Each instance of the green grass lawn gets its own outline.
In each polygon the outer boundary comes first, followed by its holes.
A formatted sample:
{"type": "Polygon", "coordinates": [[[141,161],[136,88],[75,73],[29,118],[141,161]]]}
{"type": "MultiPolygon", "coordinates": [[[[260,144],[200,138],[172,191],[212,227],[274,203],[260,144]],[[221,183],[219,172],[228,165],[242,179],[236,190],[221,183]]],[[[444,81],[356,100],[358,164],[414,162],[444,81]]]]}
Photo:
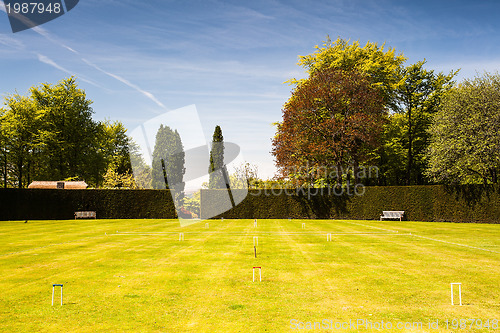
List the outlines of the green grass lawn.
{"type": "Polygon", "coordinates": [[[94,332],[98,331],[171,332],[269,332],[308,331],[308,323],[320,322],[323,328],[339,328],[344,322],[344,329],[324,330],[339,332],[360,332],[381,331],[377,325],[406,325],[415,332],[465,332],[478,331],[479,320],[491,327],[480,331],[500,332],[500,225],[375,221],[307,220],[259,220],[256,229],[252,220],[211,220],[207,229],[204,221],[183,227],[175,220],[80,220],[60,221],[0,222],[0,332],[94,332]],[[451,306],[450,282],[462,282],[462,306],[451,306]],[[51,306],[53,283],[64,283],[64,306],[59,305],[60,288],[56,288],[55,306],[51,306]],[[252,282],[253,266],[262,266],[262,282],[252,282]],[[254,258],[253,236],[258,236],[257,258],[254,258]],[[462,320],[462,329],[453,329],[454,320],[462,320]],[[438,320],[438,329],[430,328],[428,323],[438,320]],[[184,233],[184,241],[179,241],[179,231],[184,233]],[[327,242],[327,233],[332,233],[332,242],[327,242]]]}

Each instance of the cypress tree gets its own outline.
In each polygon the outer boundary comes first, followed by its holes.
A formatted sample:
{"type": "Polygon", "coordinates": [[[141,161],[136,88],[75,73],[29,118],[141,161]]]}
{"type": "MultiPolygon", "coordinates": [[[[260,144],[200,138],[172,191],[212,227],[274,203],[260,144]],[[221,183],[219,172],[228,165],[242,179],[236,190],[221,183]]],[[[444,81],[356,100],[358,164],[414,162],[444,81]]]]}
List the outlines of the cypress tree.
{"type": "Polygon", "coordinates": [[[223,177],[222,172],[224,165],[224,145],[222,131],[218,124],[215,128],[212,141],[212,145],[210,153],[209,178],[209,189],[221,189],[226,187],[223,177]]]}

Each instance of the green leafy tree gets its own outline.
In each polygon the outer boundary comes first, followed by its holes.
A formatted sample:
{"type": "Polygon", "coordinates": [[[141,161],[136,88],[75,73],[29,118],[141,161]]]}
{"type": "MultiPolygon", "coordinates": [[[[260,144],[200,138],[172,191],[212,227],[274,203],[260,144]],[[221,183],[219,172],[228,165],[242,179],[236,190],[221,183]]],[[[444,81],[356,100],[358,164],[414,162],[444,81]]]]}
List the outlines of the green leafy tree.
{"type": "Polygon", "coordinates": [[[192,218],[198,218],[200,215],[200,205],[201,207],[200,191],[197,191],[190,196],[185,198],[184,201],[184,207],[187,211],[191,213],[192,218]]]}
{"type": "MultiPolygon", "coordinates": [[[[112,170],[117,174],[118,178],[123,179],[133,178],[130,152],[131,140],[126,134],[127,130],[122,123],[118,121],[112,122],[109,121],[99,122],[98,131],[99,138],[98,136],[99,149],[96,162],[103,165],[95,170],[102,170],[104,167],[107,175],[112,170]]],[[[104,182],[108,184],[103,186],[109,187],[109,182],[106,180],[106,176],[104,176],[104,182]]]]}
{"type": "Polygon", "coordinates": [[[500,75],[485,73],[482,77],[466,80],[448,92],[443,100],[442,107],[436,114],[430,128],[431,140],[428,151],[429,167],[426,174],[437,182],[456,184],[487,183],[498,183],[500,172],[500,121],[500,75]]]}
{"type": "Polygon", "coordinates": [[[8,145],[8,139],[5,127],[7,123],[5,119],[4,120],[4,115],[6,111],[0,107],[0,164],[1,186],[7,188],[9,181],[8,179],[9,175],[9,169],[8,150],[9,152],[8,145]]]}
{"type": "Polygon", "coordinates": [[[308,70],[309,78],[300,80],[290,80],[291,83],[298,85],[303,82],[309,80],[312,74],[325,68],[334,68],[346,71],[357,71],[366,75],[371,84],[379,90],[383,99],[382,104],[391,111],[389,115],[389,120],[384,131],[380,148],[372,147],[370,152],[372,163],[377,163],[381,170],[381,178],[377,182],[381,184],[421,184],[426,182],[423,172],[426,166],[425,154],[429,141],[427,131],[433,114],[438,110],[442,96],[453,84],[452,80],[457,72],[452,72],[447,75],[423,68],[425,60],[403,68],[406,58],[401,54],[397,55],[394,49],[385,49],[384,45],[369,42],[362,48],[358,42],[350,42],[340,38],[333,42],[328,40],[312,54],[300,57],[299,64],[308,70]],[[400,112],[404,117],[396,116],[400,112]],[[401,172],[402,165],[405,171],[401,172]]]}
{"type": "Polygon", "coordinates": [[[7,109],[3,109],[1,114],[2,150],[4,173],[4,185],[6,185],[8,168],[10,164],[15,184],[18,188],[26,187],[34,177],[34,171],[38,162],[37,158],[43,146],[43,139],[42,122],[43,112],[36,108],[32,100],[26,97],[15,94],[6,97],[5,102],[7,109]]]}
{"type": "Polygon", "coordinates": [[[376,185],[405,185],[406,169],[405,161],[407,150],[407,134],[405,129],[406,117],[404,113],[390,113],[388,117],[386,124],[385,123],[381,141],[382,145],[374,152],[376,155],[376,163],[379,169],[378,177],[373,183],[376,185]]]}
{"type": "MultiPolygon", "coordinates": [[[[395,91],[398,86],[399,82],[398,70],[406,60],[403,54],[397,54],[394,48],[385,49],[385,43],[379,46],[377,43],[367,42],[365,46],[361,47],[358,41],[352,43],[348,40],[340,38],[333,42],[329,38],[320,46],[316,46],[316,52],[305,56],[299,56],[299,65],[305,68],[310,76],[316,71],[331,68],[347,71],[354,71],[366,75],[371,83],[375,86],[380,89],[385,105],[394,109],[397,108],[397,100],[395,91]]],[[[289,82],[293,84],[299,83],[304,80],[291,79],[289,82]]]]}
{"type": "Polygon", "coordinates": [[[212,144],[210,153],[209,176],[209,185],[208,183],[210,189],[221,189],[226,188],[226,185],[224,177],[225,168],[224,163],[224,140],[221,129],[219,125],[217,125],[214,131],[212,140],[212,144]]]}
{"type": "Polygon", "coordinates": [[[130,189],[134,189],[138,188],[133,175],[130,172],[122,173],[119,172],[119,165],[118,158],[116,162],[110,163],[106,172],[103,177],[104,181],[102,187],[105,188],[115,188],[130,189]]]}
{"type": "Polygon", "coordinates": [[[87,98],[85,92],[77,87],[75,77],[62,80],[55,85],[45,83],[38,87],[30,88],[31,97],[36,109],[43,113],[44,129],[47,134],[44,140],[43,155],[45,167],[40,167],[40,177],[47,179],[63,179],[71,177],[80,178],[97,185],[106,167],[95,162],[99,160],[98,154],[99,150],[99,124],[92,119],[93,110],[91,107],[92,101],[87,98]]]}
{"type": "Polygon", "coordinates": [[[26,97],[18,94],[8,95],[4,101],[5,107],[0,110],[0,168],[4,187],[11,186],[26,187],[32,180],[54,180],[77,179],[84,180],[92,186],[98,187],[103,182],[105,173],[112,163],[119,175],[130,174],[129,140],[123,125],[118,122],[97,122],[92,119],[93,110],[90,106],[93,102],[86,98],[85,92],[77,87],[75,78],[71,77],[52,85],[47,83],[32,87],[26,97]]]}
{"type": "Polygon", "coordinates": [[[142,155],[139,147],[134,141],[130,140],[129,145],[129,152],[131,165],[133,166],[133,172],[135,183],[138,188],[146,189],[152,187],[152,173],[151,166],[146,164],[142,155]]]}
{"type": "Polygon", "coordinates": [[[137,188],[132,171],[130,152],[131,140],[126,134],[127,130],[122,123],[118,121],[112,122],[109,121],[99,122],[99,130],[100,136],[99,140],[100,148],[100,162],[107,166],[106,172],[103,176],[103,183],[102,187],[107,188],[137,188]]]}
{"type": "Polygon", "coordinates": [[[397,87],[396,92],[400,105],[399,112],[404,114],[404,121],[399,124],[403,129],[404,141],[404,146],[406,150],[406,157],[400,162],[406,165],[405,179],[404,181],[405,185],[421,184],[425,184],[424,171],[426,167],[425,158],[425,153],[429,143],[429,136],[427,131],[431,123],[432,116],[439,110],[443,95],[451,88],[454,83],[453,78],[459,71],[453,71],[446,75],[442,73],[436,73],[432,70],[428,70],[424,68],[425,61],[424,60],[400,69],[400,74],[401,80],[397,87]]]}
{"type": "Polygon", "coordinates": [[[283,121],[277,124],[277,133],[273,140],[273,151],[281,176],[308,182],[313,185],[323,178],[328,183],[335,177],[338,185],[353,175],[356,183],[360,181],[358,170],[361,163],[374,163],[377,158],[376,150],[380,145],[380,137],[385,116],[388,110],[398,110],[398,103],[396,91],[400,82],[399,71],[406,58],[401,54],[396,54],[395,49],[369,42],[361,48],[360,43],[339,38],[333,42],[328,38],[322,46],[317,46],[314,53],[299,57],[299,65],[306,69],[310,77],[299,80],[293,79],[288,82],[296,86],[283,110],[283,121]],[[298,105],[300,100],[309,101],[307,106],[298,105]],[[298,170],[294,175],[290,174],[290,170],[298,170]],[[298,111],[290,112],[292,107],[298,111]]]}
{"type": "Polygon", "coordinates": [[[177,130],[173,130],[169,127],[162,124],[159,129],[156,135],[155,147],[153,152],[152,179],[152,184],[153,188],[158,189],[167,188],[175,191],[175,196],[176,203],[182,206],[182,202],[184,195],[184,185],[183,178],[185,171],[185,155],[180,136],[177,130]]]}
{"type": "Polygon", "coordinates": [[[235,168],[234,172],[230,177],[231,188],[236,189],[245,189],[258,188],[258,184],[262,181],[258,177],[258,169],[257,165],[247,162],[245,162],[236,167],[235,168]]]}

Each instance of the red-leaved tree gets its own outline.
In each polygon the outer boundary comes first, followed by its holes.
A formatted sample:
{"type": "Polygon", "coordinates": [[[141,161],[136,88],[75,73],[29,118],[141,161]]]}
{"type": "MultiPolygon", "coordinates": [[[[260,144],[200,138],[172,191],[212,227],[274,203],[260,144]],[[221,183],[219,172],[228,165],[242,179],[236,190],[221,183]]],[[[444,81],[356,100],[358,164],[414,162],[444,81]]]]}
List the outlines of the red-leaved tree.
{"type": "Polygon", "coordinates": [[[310,183],[322,178],[341,184],[343,171],[348,166],[352,167],[356,183],[360,163],[366,161],[371,150],[376,148],[386,114],[383,98],[380,89],[365,75],[353,70],[348,71],[331,68],[314,71],[309,78],[299,83],[294,89],[290,98],[283,107],[283,121],[277,124],[277,132],[272,142],[273,146],[272,153],[275,157],[281,176],[290,178],[295,177],[310,183]]]}

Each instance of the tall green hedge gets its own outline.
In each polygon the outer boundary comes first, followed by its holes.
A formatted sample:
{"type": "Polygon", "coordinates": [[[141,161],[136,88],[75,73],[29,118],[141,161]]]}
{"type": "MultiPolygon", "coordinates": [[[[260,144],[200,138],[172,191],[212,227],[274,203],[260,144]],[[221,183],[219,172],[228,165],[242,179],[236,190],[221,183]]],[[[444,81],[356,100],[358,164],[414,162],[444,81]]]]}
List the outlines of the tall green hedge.
{"type": "MultiPolygon", "coordinates": [[[[475,185],[467,186],[453,186],[434,185],[430,186],[405,186],[365,187],[362,195],[354,195],[352,189],[347,193],[328,193],[328,189],[295,190],[289,189],[249,190],[248,195],[242,190],[233,191],[233,198],[237,201],[244,198],[241,203],[233,207],[226,190],[201,190],[201,218],[311,218],[378,219],[383,210],[405,210],[407,220],[418,221],[436,221],[500,223],[500,187],[475,185]]],[[[175,207],[168,190],[67,190],[25,189],[0,189],[0,220],[73,219],[75,211],[87,210],[96,211],[98,218],[176,218],[175,207]]]]}
{"type": "Polygon", "coordinates": [[[48,189],[0,189],[0,220],[21,220],[70,219],[74,218],[74,211],[96,211],[97,218],[109,219],[132,218],[176,218],[175,207],[170,192],[166,190],[128,190],[96,189],[74,190],[48,189]]]}
{"type": "Polygon", "coordinates": [[[364,219],[369,220],[378,219],[383,210],[405,210],[407,220],[418,221],[480,222],[485,223],[500,223],[500,187],[483,185],[459,186],[429,185],[430,186],[395,186],[358,188],[356,193],[364,195],[354,195],[354,189],[344,189],[343,193],[328,193],[328,189],[295,190],[287,189],[250,190],[246,198],[238,205],[230,209],[224,198],[228,196],[225,190],[201,190],[201,210],[202,218],[304,218],[331,218],[364,219]]]}

